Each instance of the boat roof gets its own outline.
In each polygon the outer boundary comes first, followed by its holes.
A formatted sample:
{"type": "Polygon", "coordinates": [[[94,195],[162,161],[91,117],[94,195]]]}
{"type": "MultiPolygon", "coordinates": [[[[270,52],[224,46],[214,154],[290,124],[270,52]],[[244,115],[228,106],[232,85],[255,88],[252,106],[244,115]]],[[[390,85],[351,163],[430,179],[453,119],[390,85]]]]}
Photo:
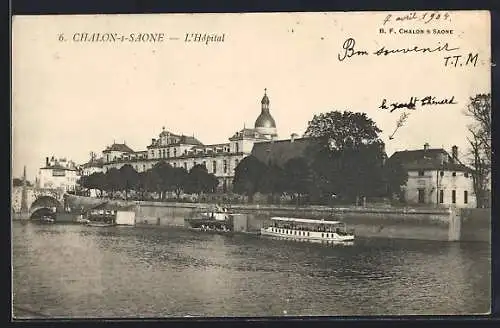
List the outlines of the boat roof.
{"type": "Polygon", "coordinates": [[[295,218],[277,217],[273,217],[270,219],[276,221],[293,222],[304,223],[323,224],[343,224],[343,222],[339,221],[330,221],[322,219],[309,219],[295,218]]]}

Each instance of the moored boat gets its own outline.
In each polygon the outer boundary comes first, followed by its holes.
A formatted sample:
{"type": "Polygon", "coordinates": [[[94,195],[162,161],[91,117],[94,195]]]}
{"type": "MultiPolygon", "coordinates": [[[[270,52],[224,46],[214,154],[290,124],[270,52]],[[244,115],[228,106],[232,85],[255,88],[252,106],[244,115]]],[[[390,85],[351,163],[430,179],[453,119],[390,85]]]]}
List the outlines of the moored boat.
{"type": "Polygon", "coordinates": [[[191,218],[185,219],[186,226],[192,230],[207,232],[231,232],[233,227],[231,215],[227,208],[222,208],[217,206],[213,211],[210,211],[198,213],[194,213],[191,218]]]}
{"type": "Polygon", "coordinates": [[[116,224],[112,222],[98,221],[91,221],[87,223],[88,226],[95,227],[108,227],[115,226],[116,224]]]}
{"type": "Polygon", "coordinates": [[[55,219],[53,217],[49,216],[42,216],[40,219],[40,223],[49,223],[47,224],[54,223],[55,221],[55,219]]]}
{"type": "Polygon", "coordinates": [[[261,228],[261,235],[275,237],[305,241],[344,242],[349,242],[355,240],[354,231],[352,230],[348,231],[345,223],[338,221],[331,221],[327,220],[277,217],[272,217],[270,223],[261,228]]]}

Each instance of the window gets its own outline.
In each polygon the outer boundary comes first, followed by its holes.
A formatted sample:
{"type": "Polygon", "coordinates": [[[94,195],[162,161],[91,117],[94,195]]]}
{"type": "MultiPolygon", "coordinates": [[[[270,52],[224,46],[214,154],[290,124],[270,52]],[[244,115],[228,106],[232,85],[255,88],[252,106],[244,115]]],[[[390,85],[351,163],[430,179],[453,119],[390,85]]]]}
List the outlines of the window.
{"type": "Polygon", "coordinates": [[[173,156],[176,157],[177,157],[177,150],[175,147],[173,150],[173,156]]]}
{"type": "Polygon", "coordinates": [[[174,169],[175,168],[177,167],[177,163],[174,162],[173,165],[174,169]]]}
{"type": "Polygon", "coordinates": [[[239,160],[237,159],[235,159],[235,168],[238,166],[239,162],[239,160]]]}
{"type": "Polygon", "coordinates": [[[188,170],[187,169],[187,162],[184,162],[184,169],[188,170]]]}
{"type": "Polygon", "coordinates": [[[440,171],[440,176],[443,177],[444,176],[444,172],[442,171],[440,171]]]}
{"type": "Polygon", "coordinates": [[[167,157],[170,157],[170,149],[167,149],[167,157]]]}
{"type": "Polygon", "coordinates": [[[456,190],[452,190],[452,203],[455,204],[456,202],[456,190]]]}
{"type": "Polygon", "coordinates": [[[464,175],[464,177],[468,178],[469,177],[469,173],[467,172],[465,172],[464,175]]]}
{"type": "Polygon", "coordinates": [[[464,204],[467,204],[468,202],[468,192],[466,189],[464,192],[464,204]]]}
{"type": "Polygon", "coordinates": [[[238,153],[239,151],[239,145],[237,142],[235,145],[235,152],[238,153]]]}
{"type": "Polygon", "coordinates": [[[205,168],[206,166],[206,161],[203,161],[202,164],[205,168]]]}
{"type": "Polygon", "coordinates": [[[418,203],[424,203],[425,201],[425,190],[420,188],[418,190],[418,203]]]}
{"type": "Polygon", "coordinates": [[[215,175],[216,171],[217,165],[216,161],[213,161],[212,166],[213,164],[213,172],[215,175]]]}
{"type": "Polygon", "coordinates": [[[227,173],[228,168],[227,165],[227,160],[224,160],[223,163],[223,172],[226,173],[227,173]]]}
{"type": "Polygon", "coordinates": [[[456,177],[456,172],[453,172],[452,175],[454,177],[456,177]]]}
{"type": "Polygon", "coordinates": [[[147,165],[143,164],[143,171],[146,171],[146,166],[147,165]]]}
{"type": "Polygon", "coordinates": [[[441,190],[439,192],[439,203],[441,203],[441,205],[444,201],[444,192],[445,191],[441,190]]]}
{"type": "Polygon", "coordinates": [[[424,176],[425,175],[425,171],[423,170],[419,170],[418,172],[418,176],[424,176]]]}

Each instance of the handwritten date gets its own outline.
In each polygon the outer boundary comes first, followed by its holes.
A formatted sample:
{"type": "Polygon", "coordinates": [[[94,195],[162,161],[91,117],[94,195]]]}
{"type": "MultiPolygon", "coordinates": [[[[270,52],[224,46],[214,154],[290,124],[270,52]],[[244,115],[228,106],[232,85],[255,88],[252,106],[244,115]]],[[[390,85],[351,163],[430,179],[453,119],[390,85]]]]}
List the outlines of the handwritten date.
{"type": "Polygon", "coordinates": [[[428,24],[434,21],[451,21],[451,15],[447,12],[442,12],[437,11],[433,12],[412,12],[405,14],[395,15],[397,14],[388,14],[383,21],[383,25],[387,25],[385,24],[392,22],[415,21],[422,22],[425,24],[428,24]]]}

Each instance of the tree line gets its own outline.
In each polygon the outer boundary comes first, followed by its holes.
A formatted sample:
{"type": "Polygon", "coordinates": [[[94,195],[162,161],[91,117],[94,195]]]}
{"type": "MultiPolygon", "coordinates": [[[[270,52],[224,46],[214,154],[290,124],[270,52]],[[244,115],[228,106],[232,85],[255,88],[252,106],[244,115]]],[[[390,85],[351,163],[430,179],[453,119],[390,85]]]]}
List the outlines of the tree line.
{"type": "Polygon", "coordinates": [[[120,169],[112,168],[105,172],[96,172],[90,175],[81,177],[79,181],[80,186],[88,190],[93,189],[98,190],[101,197],[104,191],[112,193],[119,191],[125,191],[125,198],[128,199],[129,192],[133,190],[144,198],[146,193],[154,192],[159,193],[162,200],[165,198],[167,192],[174,192],[178,198],[182,193],[197,194],[214,192],[218,184],[217,178],[212,174],[208,173],[207,169],[204,165],[198,164],[194,166],[188,171],[181,167],[173,167],[168,163],[161,161],[156,164],[150,169],[144,172],[138,172],[129,164],[123,165],[120,169]]]}
{"type": "MultiPolygon", "coordinates": [[[[353,202],[362,197],[392,197],[399,194],[408,177],[406,172],[400,163],[386,162],[386,157],[384,144],[379,137],[380,130],[371,119],[362,113],[332,111],[314,116],[308,125],[305,135],[310,141],[304,153],[297,157],[292,158],[285,163],[265,163],[251,155],[244,158],[235,169],[235,176],[233,182],[233,191],[238,194],[247,196],[252,203],[255,193],[268,194],[274,203],[283,195],[291,196],[299,204],[304,201],[310,203],[322,203],[329,202],[333,199],[340,199],[346,202],[353,202]]],[[[128,199],[128,191],[133,190],[139,193],[154,192],[160,193],[160,198],[164,200],[165,192],[174,192],[178,199],[181,193],[196,194],[215,192],[218,184],[217,178],[208,172],[204,165],[195,165],[189,172],[183,168],[172,167],[167,162],[159,162],[150,170],[139,173],[130,165],[125,165],[118,169],[111,169],[104,173],[96,173],[81,178],[80,185],[84,188],[110,192],[123,191],[128,199]]]]}
{"type": "Polygon", "coordinates": [[[380,197],[400,197],[401,187],[406,184],[408,176],[400,162],[386,162],[385,146],[379,137],[380,130],[371,119],[362,113],[332,111],[332,112],[316,115],[308,124],[305,136],[309,138],[310,142],[305,151],[301,156],[294,158],[281,165],[274,163],[263,163],[253,156],[249,156],[242,160],[236,169],[234,181],[234,190],[238,193],[245,194],[251,199],[256,192],[274,195],[288,194],[293,196],[299,204],[304,198],[311,202],[325,203],[333,199],[337,199],[352,203],[363,197],[369,198],[380,197]]]}

